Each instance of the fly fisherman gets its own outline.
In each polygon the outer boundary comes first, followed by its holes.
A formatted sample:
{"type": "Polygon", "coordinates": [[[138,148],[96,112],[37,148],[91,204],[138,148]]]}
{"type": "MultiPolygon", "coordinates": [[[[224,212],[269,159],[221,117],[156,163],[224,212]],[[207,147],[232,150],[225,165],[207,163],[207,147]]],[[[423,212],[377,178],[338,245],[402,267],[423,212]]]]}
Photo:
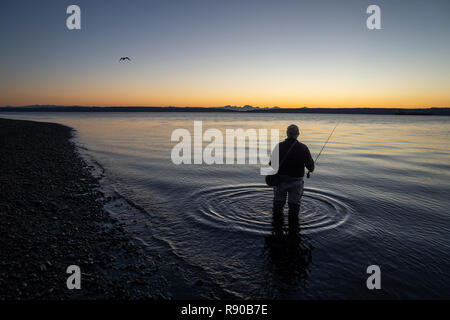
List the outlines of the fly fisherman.
{"type": "Polygon", "coordinates": [[[289,230],[298,230],[298,215],[300,210],[301,200],[303,193],[305,166],[312,173],[314,169],[314,161],[307,146],[297,140],[299,133],[299,128],[293,124],[287,128],[287,139],[281,142],[275,147],[274,152],[279,152],[280,165],[278,172],[280,179],[280,183],[274,187],[273,219],[274,233],[281,233],[283,224],[283,209],[287,198],[289,210],[288,214],[289,230]]]}

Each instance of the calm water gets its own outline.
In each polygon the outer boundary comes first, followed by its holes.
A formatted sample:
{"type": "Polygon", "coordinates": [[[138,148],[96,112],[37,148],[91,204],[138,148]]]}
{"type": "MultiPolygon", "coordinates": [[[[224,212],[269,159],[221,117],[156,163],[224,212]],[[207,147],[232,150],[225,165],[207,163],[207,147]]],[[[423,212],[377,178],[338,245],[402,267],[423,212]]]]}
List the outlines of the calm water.
{"type": "Polygon", "coordinates": [[[283,115],[200,113],[48,113],[13,114],[6,113],[0,117],[58,122],[75,128],[78,132],[77,139],[106,170],[107,179],[118,192],[141,208],[145,214],[131,215],[124,210],[121,214],[131,233],[151,250],[155,241],[162,244],[159,249],[165,262],[177,265],[176,272],[168,277],[169,290],[174,298],[190,297],[190,287],[206,292],[214,286],[214,297],[230,295],[245,298],[267,298],[290,299],[317,298],[450,298],[450,117],[351,115],[283,115]],[[288,124],[298,123],[301,131],[300,140],[307,144],[315,157],[336,123],[340,123],[319,161],[316,172],[305,183],[306,188],[301,209],[301,243],[276,243],[271,237],[271,189],[265,187],[258,165],[174,165],[171,160],[171,151],[176,142],[171,142],[172,130],[184,127],[193,133],[193,120],[203,120],[204,131],[209,128],[228,129],[279,129],[282,134],[288,124]],[[366,268],[373,264],[380,265],[382,290],[370,292],[366,287],[366,268]],[[199,278],[204,279],[203,287],[193,283],[199,278]]]}

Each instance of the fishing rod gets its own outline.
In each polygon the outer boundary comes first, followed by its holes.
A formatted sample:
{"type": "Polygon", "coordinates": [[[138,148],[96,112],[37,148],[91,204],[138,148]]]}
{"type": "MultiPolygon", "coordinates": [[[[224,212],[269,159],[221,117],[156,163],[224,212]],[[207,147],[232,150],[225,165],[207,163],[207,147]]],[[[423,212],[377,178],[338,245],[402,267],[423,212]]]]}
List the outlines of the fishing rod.
{"type": "MultiPolygon", "coordinates": [[[[322,152],[327,144],[329,140],[333,134],[339,123],[338,121],[335,126],[325,142],[323,146],[318,155],[314,161],[314,164],[316,164],[318,159],[320,156],[322,152]]],[[[307,177],[308,178],[310,178],[311,171],[310,173],[308,170],[307,177]]]]}

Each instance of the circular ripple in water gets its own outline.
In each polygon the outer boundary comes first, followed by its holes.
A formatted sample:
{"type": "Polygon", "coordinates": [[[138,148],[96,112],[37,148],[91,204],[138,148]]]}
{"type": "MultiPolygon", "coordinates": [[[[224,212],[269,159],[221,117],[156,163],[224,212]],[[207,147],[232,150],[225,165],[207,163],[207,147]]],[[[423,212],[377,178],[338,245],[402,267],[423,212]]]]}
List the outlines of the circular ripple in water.
{"type": "MultiPolygon", "coordinates": [[[[271,230],[273,189],[263,185],[232,185],[205,189],[190,195],[195,203],[196,211],[191,213],[192,217],[201,223],[211,227],[262,234],[269,234],[271,230]]],[[[304,188],[300,216],[300,228],[303,234],[336,228],[347,220],[351,209],[333,194],[316,189],[304,188]]],[[[287,204],[284,211],[287,216],[287,204]]]]}

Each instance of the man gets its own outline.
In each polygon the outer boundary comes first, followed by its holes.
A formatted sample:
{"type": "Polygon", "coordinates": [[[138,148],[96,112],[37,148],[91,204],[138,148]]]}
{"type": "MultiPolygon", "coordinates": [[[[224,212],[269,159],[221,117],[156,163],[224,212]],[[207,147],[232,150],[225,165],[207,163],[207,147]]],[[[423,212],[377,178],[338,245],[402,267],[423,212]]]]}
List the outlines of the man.
{"type": "Polygon", "coordinates": [[[283,218],[283,209],[287,198],[289,210],[288,214],[289,228],[290,233],[298,229],[298,215],[300,210],[301,198],[303,194],[305,167],[312,173],[314,170],[314,162],[307,146],[297,140],[299,133],[299,128],[293,124],[287,128],[287,139],[277,145],[274,152],[279,152],[279,162],[280,166],[278,172],[280,179],[280,184],[274,187],[274,196],[273,213],[274,229],[275,233],[282,232],[283,218]]]}

